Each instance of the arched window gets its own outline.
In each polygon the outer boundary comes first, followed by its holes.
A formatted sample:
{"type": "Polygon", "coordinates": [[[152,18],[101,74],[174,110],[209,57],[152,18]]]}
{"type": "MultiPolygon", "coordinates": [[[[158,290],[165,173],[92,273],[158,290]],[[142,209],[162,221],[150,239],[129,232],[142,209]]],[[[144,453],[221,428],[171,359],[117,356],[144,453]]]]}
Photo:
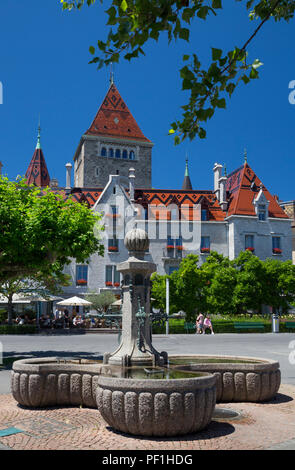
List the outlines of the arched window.
{"type": "Polygon", "coordinates": [[[113,148],[109,148],[108,152],[108,156],[111,158],[115,157],[114,156],[114,152],[113,148]]]}
{"type": "Polygon", "coordinates": [[[122,154],[122,158],[125,159],[129,158],[128,157],[128,153],[126,149],[124,149],[122,154]]]}
{"type": "Polygon", "coordinates": [[[101,151],[101,155],[102,157],[106,157],[107,153],[107,151],[105,147],[102,147],[101,151]]]}
{"type": "Polygon", "coordinates": [[[135,155],[134,151],[130,151],[129,155],[129,159],[134,160],[135,159],[135,155]]]}
{"type": "Polygon", "coordinates": [[[120,149],[116,149],[115,153],[115,157],[117,158],[121,158],[121,153],[120,149]]]}

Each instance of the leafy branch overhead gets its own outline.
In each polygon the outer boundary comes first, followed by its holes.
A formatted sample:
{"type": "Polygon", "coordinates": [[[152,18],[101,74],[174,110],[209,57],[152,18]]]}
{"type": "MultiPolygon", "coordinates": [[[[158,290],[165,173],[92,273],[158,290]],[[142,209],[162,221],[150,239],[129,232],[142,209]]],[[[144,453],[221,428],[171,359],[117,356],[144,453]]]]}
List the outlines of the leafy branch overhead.
{"type": "MultiPolygon", "coordinates": [[[[183,112],[182,119],[172,123],[169,134],[173,135],[176,144],[188,137],[191,141],[194,137],[205,138],[207,134],[203,124],[214,115],[217,108],[226,108],[226,102],[241,81],[245,84],[259,77],[258,68],[263,64],[257,59],[247,62],[247,48],[266,21],[272,18],[276,21],[283,19],[287,21],[294,17],[295,0],[232,0],[241,3],[248,13],[249,19],[259,22],[246,42],[242,42],[241,38],[237,38],[240,45],[227,52],[223,52],[220,48],[211,48],[211,62],[208,68],[203,68],[196,52],[190,55],[184,55],[183,60],[185,64],[180,70],[182,82],[182,89],[190,92],[188,103],[182,106],[183,112]]],[[[209,15],[217,15],[226,0],[111,0],[111,5],[106,11],[108,18],[107,24],[110,28],[106,41],[99,39],[96,47],[92,46],[88,49],[93,56],[91,63],[97,63],[98,68],[119,61],[120,57],[129,60],[145,54],[144,47],[149,40],[158,41],[161,34],[166,33],[169,45],[173,40],[181,39],[189,43],[191,30],[200,21],[206,20],[209,15]]],[[[92,6],[97,0],[61,0],[63,10],[81,9],[85,5],[92,6]]]]}

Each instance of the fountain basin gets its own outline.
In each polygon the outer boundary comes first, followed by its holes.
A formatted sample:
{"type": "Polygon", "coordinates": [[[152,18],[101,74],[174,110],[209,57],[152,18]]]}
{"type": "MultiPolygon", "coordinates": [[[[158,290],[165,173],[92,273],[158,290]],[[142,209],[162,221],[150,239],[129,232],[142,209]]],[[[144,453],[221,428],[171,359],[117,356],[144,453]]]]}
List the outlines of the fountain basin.
{"type": "Polygon", "coordinates": [[[58,358],[48,358],[43,358],[25,359],[14,362],[11,379],[11,389],[13,397],[19,404],[30,407],[43,407],[65,405],[80,405],[93,408],[96,408],[96,395],[97,381],[102,369],[103,365],[97,361],[93,361],[82,359],[68,359],[62,360],[58,358]]]}
{"type": "Polygon", "coordinates": [[[106,422],[114,429],[134,435],[153,436],[174,436],[197,432],[203,429],[210,423],[216,402],[216,379],[212,374],[200,373],[194,377],[163,380],[150,378],[140,379],[99,376],[96,397],[98,409],[106,422]]]}
{"type": "Polygon", "coordinates": [[[196,355],[184,356],[175,355],[169,357],[169,367],[179,370],[194,371],[201,371],[211,373],[216,377],[216,402],[259,402],[272,399],[279,389],[281,381],[281,375],[279,367],[279,362],[265,359],[248,357],[196,355]]]}

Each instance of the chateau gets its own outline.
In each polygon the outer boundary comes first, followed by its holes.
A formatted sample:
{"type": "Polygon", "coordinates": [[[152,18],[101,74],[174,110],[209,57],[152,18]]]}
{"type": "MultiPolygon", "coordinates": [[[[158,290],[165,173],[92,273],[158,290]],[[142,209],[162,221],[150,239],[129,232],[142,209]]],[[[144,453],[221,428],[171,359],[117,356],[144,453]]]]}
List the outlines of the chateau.
{"type": "Polygon", "coordinates": [[[202,191],[192,188],[187,161],[181,189],[153,189],[151,177],[153,143],[143,134],[115,85],[112,81],[109,89],[90,127],[82,136],[74,156],[74,176],[71,176],[72,165],[68,163],[66,187],[59,187],[57,181],[50,178],[41,146],[39,133],[36,148],[26,174],[27,182],[42,187],[50,186],[52,190],[85,203],[93,210],[103,214],[103,220],[106,230],[102,234],[106,253],[103,258],[95,254],[83,265],[76,264],[75,260],[64,269],[72,277],[72,286],[65,288],[65,296],[84,295],[89,291],[98,292],[108,288],[116,294],[120,293],[120,276],[115,266],[126,259],[128,254],[123,242],[126,232],[136,225],[147,230],[150,240],[150,247],[145,259],[155,262],[160,274],[169,274],[178,267],[183,257],[191,253],[197,254],[201,264],[212,250],[234,259],[242,250],[249,250],[262,259],[271,258],[282,260],[292,259],[292,241],[291,220],[280,205],[277,197],[271,195],[245,159],[244,163],[227,176],[222,164],[214,163],[212,177],[212,188],[202,191]]]}

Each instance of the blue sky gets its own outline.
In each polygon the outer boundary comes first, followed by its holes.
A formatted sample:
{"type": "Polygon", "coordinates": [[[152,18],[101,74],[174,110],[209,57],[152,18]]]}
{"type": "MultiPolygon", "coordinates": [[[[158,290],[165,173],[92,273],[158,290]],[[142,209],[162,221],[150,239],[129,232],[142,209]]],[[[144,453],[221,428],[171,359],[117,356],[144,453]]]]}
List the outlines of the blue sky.
{"type": "MultiPolygon", "coordinates": [[[[249,57],[254,60],[258,58],[265,64],[260,69],[260,78],[247,85],[241,84],[229,101],[226,110],[219,110],[207,125],[207,139],[188,141],[176,147],[168,133],[170,123],[181,116],[180,106],[186,103],[186,93],[181,90],[181,82],[178,71],[182,64],[182,55],[196,51],[205,64],[211,57],[211,47],[218,47],[226,51],[243,44],[255,29],[255,23],[249,21],[244,7],[245,1],[236,4],[235,0],[226,0],[226,7],[217,17],[205,22],[201,20],[194,22],[190,44],[180,41],[169,47],[164,36],[158,43],[152,42],[146,48],[146,56],[132,62],[122,61],[115,68],[115,82],[121,94],[145,135],[154,142],[153,157],[153,188],[181,189],[187,152],[189,157],[190,173],[194,189],[213,189],[213,166],[215,162],[226,163],[228,174],[243,163],[243,150],[247,148],[248,162],[269,190],[284,200],[295,199],[294,181],[295,163],[293,146],[294,138],[295,106],[288,103],[289,81],[295,80],[294,21],[266,24],[250,46],[249,57]]],[[[65,164],[72,159],[81,136],[87,130],[108,89],[109,69],[97,70],[95,65],[89,65],[90,55],[87,49],[99,39],[104,39],[107,33],[105,12],[108,3],[87,8],[81,12],[62,12],[58,0],[0,0],[0,80],[3,85],[4,101],[0,108],[0,159],[4,165],[3,171],[12,179],[25,173],[35,148],[39,113],[41,117],[42,146],[51,177],[57,177],[61,185],[65,184],[65,164]]]]}

